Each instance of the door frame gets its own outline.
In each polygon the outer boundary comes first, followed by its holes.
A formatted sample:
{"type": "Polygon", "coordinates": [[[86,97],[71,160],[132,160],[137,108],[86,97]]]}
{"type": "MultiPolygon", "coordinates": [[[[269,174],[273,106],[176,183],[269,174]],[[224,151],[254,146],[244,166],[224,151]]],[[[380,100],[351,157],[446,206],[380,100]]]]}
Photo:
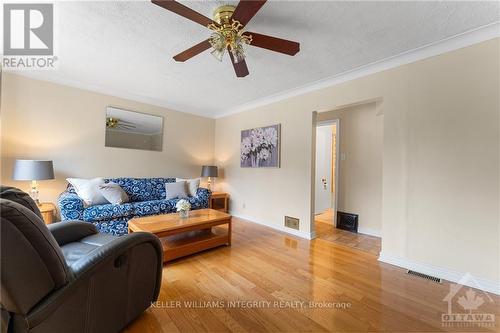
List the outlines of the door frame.
{"type": "MultiPolygon", "coordinates": [[[[333,226],[336,227],[337,223],[338,198],[339,186],[340,162],[339,164],[340,158],[340,118],[331,119],[322,121],[316,121],[316,128],[318,127],[336,125],[336,129],[335,152],[335,172],[334,176],[335,184],[335,188],[333,204],[334,205],[333,210],[333,226]]],[[[318,154],[316,150],[315,155],[318,154]]],[[[314,186],[316,186],[315,181],[314,182],[314,186]]]]}

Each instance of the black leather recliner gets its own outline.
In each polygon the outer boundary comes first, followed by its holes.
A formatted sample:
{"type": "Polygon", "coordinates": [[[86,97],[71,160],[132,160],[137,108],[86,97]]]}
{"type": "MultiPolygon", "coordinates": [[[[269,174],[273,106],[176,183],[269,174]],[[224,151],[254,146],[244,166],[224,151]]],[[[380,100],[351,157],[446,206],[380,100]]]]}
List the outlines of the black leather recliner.
{"type": "Polygon", "coordinates": [[[118,332],[156,301],[160,289],[162,269],[162,251],[159,239],[152,234],[139,232],[119,237],[99,233],[91,223],[75,221],[57,223],[46,226],[34,201],[25,193],[16,188],[2,186],[0,190],[1,240],[1,300],[2,332],[118,332]]]}

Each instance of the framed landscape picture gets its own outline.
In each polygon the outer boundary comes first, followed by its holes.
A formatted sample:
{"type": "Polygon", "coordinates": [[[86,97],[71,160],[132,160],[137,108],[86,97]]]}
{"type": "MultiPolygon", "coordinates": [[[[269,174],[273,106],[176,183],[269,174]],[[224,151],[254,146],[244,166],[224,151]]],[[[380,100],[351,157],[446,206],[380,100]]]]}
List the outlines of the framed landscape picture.
{"type": "Polygon", "coordinates": [[[265,167],[276,168],[280,168],[280,138],[281,124],[245,130],[241,130],[240,153],[240,163],[241,167],[258,168],[265,167]]]}

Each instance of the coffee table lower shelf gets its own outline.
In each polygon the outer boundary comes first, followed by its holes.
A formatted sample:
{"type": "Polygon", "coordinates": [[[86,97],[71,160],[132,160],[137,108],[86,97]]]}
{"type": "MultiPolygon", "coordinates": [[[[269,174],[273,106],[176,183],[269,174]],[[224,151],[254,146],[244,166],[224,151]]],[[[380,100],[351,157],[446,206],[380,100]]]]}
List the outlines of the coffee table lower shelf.
{"type": "Polygon", "coordinates": [[[186,232],[174,235],[160,238],[163,249],[163,261],[166,262],[185,256],[205,250],[224,245],[230,245],[231,241],[228,233],[228,229],[223,227],[214,227],[210,229],[199,230],[186,232]]]}

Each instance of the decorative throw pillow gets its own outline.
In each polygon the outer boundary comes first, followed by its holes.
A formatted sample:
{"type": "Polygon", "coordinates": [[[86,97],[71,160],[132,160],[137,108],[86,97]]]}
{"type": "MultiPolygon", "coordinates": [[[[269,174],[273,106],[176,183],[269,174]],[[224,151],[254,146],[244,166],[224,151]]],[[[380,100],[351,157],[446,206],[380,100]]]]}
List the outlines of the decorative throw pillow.
{"type": "Polygon", "coordinates": [[[196,196],[197,191],[200,186],[201,178],[190,179],[186,179],[176,178],[176,182],[185,181],[187,182],[188,194],[190,196],[196,196]]]}
{"type": "Polygon", "coordinates": [[[165,183],[166,195],[166,200],[174,199],[179,198],[179,199],[188,197],[186,189],[187,189],[187,182],[185,181],[181,181],[177,182],[165,183]]]}
{"type": "Polygon", "coordinates": [[[106,184],[103,178],[86,179],[72,178],[65,179],[74,187],[76,193],[84,202],[86,206],[98,205],[101,204],[107,204],[108,202],[99,190],[99,186],[106,184]]]}
{"type": "Polygon", "coordinates": [[[99,186],[100,193],[104,196],[104,198],[112,204],[122,204],[128,202],[129,202],[129,198],[127,194],[118,184],[111,182],[107,183],[99,186]]]}

